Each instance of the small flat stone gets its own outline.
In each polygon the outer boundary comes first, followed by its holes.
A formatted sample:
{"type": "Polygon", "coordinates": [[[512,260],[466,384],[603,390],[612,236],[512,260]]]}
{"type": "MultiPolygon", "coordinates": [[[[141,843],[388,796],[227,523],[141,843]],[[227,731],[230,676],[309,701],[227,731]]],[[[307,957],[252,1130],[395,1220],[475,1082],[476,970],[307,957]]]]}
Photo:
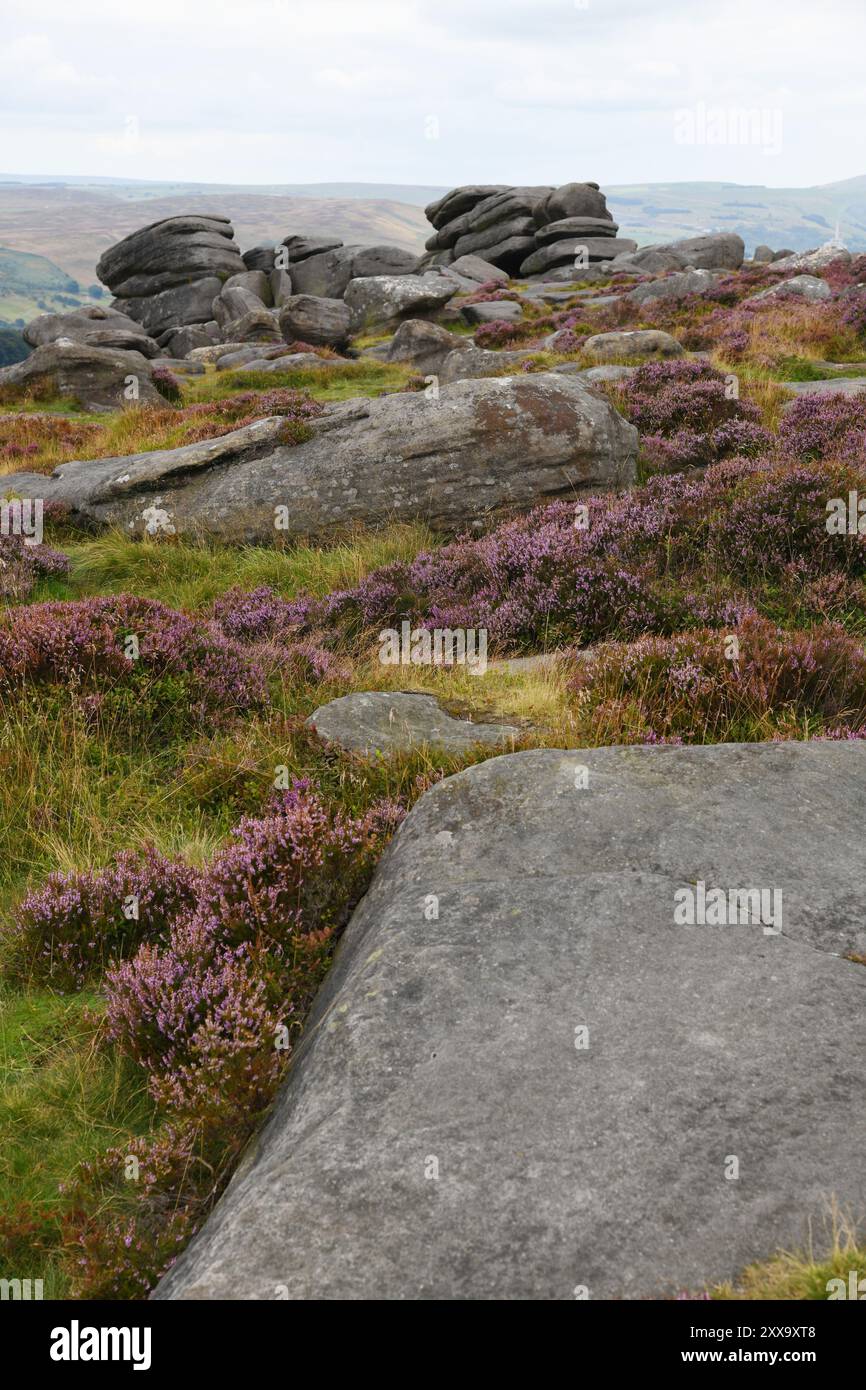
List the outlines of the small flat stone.
{"type": "Polygon", "coordinates": [[[479,743],[491,746],[504,746],[520,733],[516,727],[500,724],[477,724],[453,717],[445,712],[433,696],[403,692],[360,692],[338,698],[315,710],[306,722],[324,739],[356,753],[386,755],[431,746],[460,753],[479,743]]]}

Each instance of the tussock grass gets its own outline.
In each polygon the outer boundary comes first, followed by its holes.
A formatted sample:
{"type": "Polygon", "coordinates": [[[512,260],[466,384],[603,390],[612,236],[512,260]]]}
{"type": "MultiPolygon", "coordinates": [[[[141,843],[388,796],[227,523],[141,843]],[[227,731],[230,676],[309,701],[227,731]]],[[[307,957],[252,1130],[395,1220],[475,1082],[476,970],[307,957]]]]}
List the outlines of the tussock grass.
{"type": "Polygon", "coordinates": [[[724,1283],[710,1290],[711,1298],[721,1300],[743,1300],[826,1301],[833,1289],[828,1291],[828,1284],[835,1278],[843,1281],[847,1298],[849,1275],[852,1270],[856,1272],[858,1280],[866,1278],[866,1244],[851,1218],[842,1213],[836,1204],[832,1204],[828,1213],[819,1224],[824,1228],[824,1237],[819,1243],[822,1252],[829,1247],[828,1253],[816,1254],[811,1231],[805,1248],[797,1251],[780,1251],[767,1260],[751,1264],[735,1281],[724,1283]]]}
{"type": "Polygon", "coordinates": [[[288,598],[305,591],[319,596],[355,584],[377,567],[409,559],[436,543],[433,535],[424,525],[398,524],[381,531],[355,531],[340,543],[328,546],[298,545],[283,549],[250,546],[236,547],[209,542],[151,540],[133,541],[121,531],[111,531],[94,539],[65,546],[72,563],[67,596],[83,596],[125,592],[162,601],[173,607],[197,610],[235,586],[250,590],[267,584],[288,598]]]}

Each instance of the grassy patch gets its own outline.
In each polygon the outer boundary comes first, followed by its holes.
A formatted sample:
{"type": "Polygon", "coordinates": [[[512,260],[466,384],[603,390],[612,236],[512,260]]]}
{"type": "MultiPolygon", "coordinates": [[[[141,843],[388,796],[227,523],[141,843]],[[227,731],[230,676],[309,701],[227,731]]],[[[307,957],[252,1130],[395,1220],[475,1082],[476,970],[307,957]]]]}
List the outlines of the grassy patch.
{"type": "Polygon", "coordinates": [[[3,1277],[44,1280],[44,1297],[65,1297],[70,1281],[63,1257],[63,1216],[68,1204],[61,1187],[70,1182],[80,1163],[97,1158],[108,1146],[121,1144],[132,1135],[147,1132],[155,1110],[146,1095],[141,1075],[122,1055],[102,1043],[99,998],[86,994],[66,998],[45,990],[14,992],[0,986],[0,1273],[3,1277]]]}

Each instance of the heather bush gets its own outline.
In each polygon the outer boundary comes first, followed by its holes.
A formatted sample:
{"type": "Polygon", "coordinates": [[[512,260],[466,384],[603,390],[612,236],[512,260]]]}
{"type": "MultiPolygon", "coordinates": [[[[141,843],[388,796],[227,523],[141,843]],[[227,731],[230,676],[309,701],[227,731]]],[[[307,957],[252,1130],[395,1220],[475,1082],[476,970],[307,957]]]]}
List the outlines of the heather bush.
{"type": "Polygon", "coordinates": [[[170,402],[179,404],[183,398],[181,387],[177,378],[168,367],[157,367],[153,369],[151,380],[154,386],[161,396],[170,402]]]}
{"type": "Polygon", "coordinates": [[[181,861],[168,859],[150,846],[140,852],[124,851],[109,868],[78,873],[52,873],[41,887],[27,895],[19,907],[4,946],[8,967],[18,978],[43,980],[62,990],[80,990],[88,981],[96,981],[110,964],[133,953],[144,942],[163,939],[178,916],[192,907],[196,899],[197,873],[181,861]]]}
{"type": "Polygon", "coordinates": [[[33,545],[27,544],[23,536],[12,535],[6,536],[0,535],[0,601],[20,601],[28,597],[39,580],[48,577],[64,577],[69,571],[69,560],[65,555],[43,544],[33,545]]]}
{"type": "Polygon", "coordinates": [[[617,385],[612,395],[619,409],[641,431],[643,455],[655,470],[670,470],[708,464],[732,455],[757,455],[772,446],[772,435],[762,427],[757,406],[732,395],[724,376],[703,359],[646,363],[631,376],[617,385]]]}
{"type": "Polygon", "coordinates": [[[240,1122],[235,1140],[216,1147],[198,1124],[165,1125],[155,1136],[133,1138],[122,1146],[109,1148],[98,1160],[82,1164],[65,1192],[70,1205],[64,1217],[66,1243],[72,1254],[72,1295],[86,1299],[136,1300],[145,1298],[196,1232],[225,1183],[231,1165],[250,1133],[251,1125],[240,1122]],[[138,1181],[130,1182],[126,1175],[130,1158],[138,1163],[138,1181]]]}
{"type": "MultiPolygon", "coordinates": [[[[756,605],[775,615],[783,600],[789,617],[799,612],[812,584],[837,573],[843,586],[866,575],[866,549],[859,539],[827,532],[827,501],[856,489],[866,494],[866,464],[816,463],[797,467],[766,460],[739,458],[712,465],[703,478],[679,474],[657,476],[625,495],[598,495],[587,499],[585,524],[578,524],[574,504],[558,501],[502,525],[483,538],[465,538],[373,572],[353,588],[319,599],[274,600],[274,595],[232,596],[230,622],[257,624],[261,608],[268,620],[276,608],[297,639],[308,633],[330,648],[362,649],[380,629],[408,620],[415,626],[487,627],[491,649],[502,652],[663,633],[743,614],[756,605]]],[[[824,582],[822,602],[813,616],[824,616],[831,591],[824,582]]]]}
{"type": "Polygon", "coordinates": [[[798,398],[783,413],[778,430],[778,451],[781,458],[793,464],[814,459],[839,459],[843,461],[862,462],[866,457],[866,394],[849,396],[838,391],[818,395],[805,395],[798,398]]]}
{"type": "Polygon", "coordinates": [[[835,626],[819,627],[810,632],[787,632],[756,616],[746,619],[736,633],[705,629],[669,637],[646,637],[635,643],[601,647],[591,661],[577,663],[570,683],[592,739],[602,742],[691,742],[746,741],[821,733],[825,728],[861,736],[866,724],[866,655],[861,644],[835,626]],[[730,647],[734,636],[739,649],[730,647]]]}
{"type": "Polygon", "coordinates": [[[7,697],[39,687],[58,688],[75,697],[86,717],[98,727],[178,734],[184,730],[217,724],[266,702],[267,694],[264,678],[239,647],[210,626],[154,601],[122,595],[116,597],[36,604],[11,610],[0,617],[0,687],[7,697]]]}
{"type": "Polygon", "coordinates": [[[133,959],[123,960],[107,973],[109,1035],[148,1071],[153,1098],[177,1114],[207,1117],[209,1123],[262,1107],[270,1096],[286,1052],[275,1048],[278,1027],[298,1027],[326,968],[335,938],[364,889],[385,842],[402,813],[399,807],[383,803],[357,819],[328,805],[303,781],[285,793],[275,794],[265,816],[245,818],[232,833],[231,841],[195,881],[195,906],[183,908],[169,934],[144,944],[133,959]]]}

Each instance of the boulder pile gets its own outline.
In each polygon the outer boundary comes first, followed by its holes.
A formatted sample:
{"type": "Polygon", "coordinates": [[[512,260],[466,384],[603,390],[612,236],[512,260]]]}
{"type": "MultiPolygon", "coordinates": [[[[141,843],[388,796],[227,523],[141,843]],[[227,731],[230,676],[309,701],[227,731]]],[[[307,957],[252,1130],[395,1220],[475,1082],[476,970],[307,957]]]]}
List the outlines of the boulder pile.
{"type": "Polygon", "coordinates": [[[229,219],[217,215],[172,217],[148,225],[127,236],[104,253],[97,266],[97,276],[115,295],[114,307],[140,324],[149,335],[174,352],[173,337],[177,330],[193,325],[210,325],[214,328],[213,302],[229,278],[246,270],[229,219]]]}
{"type": "Polygon", "coordinates": [[[636,250],[636,242],[616,237],[619,229],[607,209],[605,196],[595,182],[572,183],[556,188],[549,186],[467,186],[456,188],[424,210],[435,231],[426,243],[428,264],[446,266],[463,256],[475,254],[510,274],[532,276],[562,267],[597,263],[636,250]]]}

